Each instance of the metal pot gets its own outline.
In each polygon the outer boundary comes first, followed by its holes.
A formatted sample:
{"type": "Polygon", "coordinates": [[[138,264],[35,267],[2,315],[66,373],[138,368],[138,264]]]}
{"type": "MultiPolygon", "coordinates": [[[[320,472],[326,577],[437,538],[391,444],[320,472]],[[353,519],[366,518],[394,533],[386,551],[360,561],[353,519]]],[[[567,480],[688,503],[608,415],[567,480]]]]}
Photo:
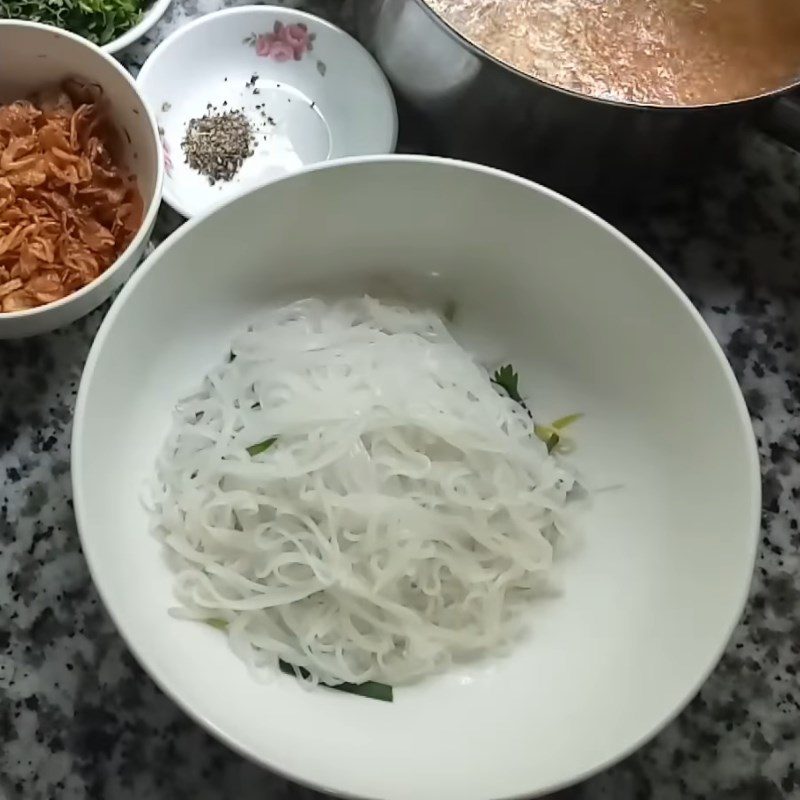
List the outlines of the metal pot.
{"type": "MultiPolygon", "coordinates": [[[[454,32],[421,0],[356,0],[356,23],[361,39],[377,58],[412,117],[418,117],[417,129],[427,137],[424,146],[430,152],[476,161],[526,174],[566,194],[596,205],[640,198],[656,186],[700,173],[702,164],[737,139],[732,133],[742,122],[752,121],[771,110],[774,96],[701,107],[658,107],[608,101],[566,91],[525,75],[487,55],[454,32]]],[[[771,125],[800,140],[800,104],[780,108],[771,125]]]]}

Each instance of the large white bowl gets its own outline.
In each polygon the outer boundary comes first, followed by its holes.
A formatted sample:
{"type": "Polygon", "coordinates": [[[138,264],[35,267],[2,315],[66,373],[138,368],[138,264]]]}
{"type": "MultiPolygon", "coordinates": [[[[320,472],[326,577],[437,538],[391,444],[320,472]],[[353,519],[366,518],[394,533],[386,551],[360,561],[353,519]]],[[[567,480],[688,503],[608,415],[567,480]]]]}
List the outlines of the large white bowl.
{"type": "Polygon", "coordinates": [[[140,229],[127,248],[109,268],[94,281],[66,298],[29,310],[0,314],[0,339],[15,338],[42,333],[67,324],[88,313],[109,297],[133,271],[148,241],[160,203],[163,174],[163,160],[155,119],[140,95],[132,78],[114,59],[83,38],[55,28],[34,23],[9,20],[0,22],[0,55],[9,68],[0,71],[0,102],[4,103],[24,97],[44,86],[56,84],[69,77],[78,77],[101,86],[110,104],[112,118],[120,134],[120,141],[128,168],[135,174],[144,203],[144,215],[140,229]]]}
{"type": "Polygon", "coordinates": [[[689,301],[652,260],[607,224],[551,191],[488,168],[420,157],[358,159],[312,169],[253,192],[205,218],[192,221],[161,246],[126,286],[99,331],[86,366],[77,401],[72,451],[75,506],[85,555],[100,594],[135,655],[164,690],[218,738],[256,761],[305,783],[348,796],[397,800],[478,800],[535,795],[586,777],[637,748],[679,712],[713,669],[743,608],[756,551],[760,496],[757,456],[745,404],[721,350],[689,301]],[[563,592],[531,611],[531,635],[506,658],[491,658],[398,690],[392,705],[330,691],[307,692],[285,675],[264,686],[255,682],[216,629],[170,618],[171,576],[139,498],[169,424],[172,404],[227,354],[230,338],[266,305],[289,298],[337,290],[385,291],[414,301],[457,302],[457,336],[517,365],[537,414],[546,419],[577,409],[584,412],[574,461],[598,491],[587,519],[584,542],[562,559],[563,592]]]}

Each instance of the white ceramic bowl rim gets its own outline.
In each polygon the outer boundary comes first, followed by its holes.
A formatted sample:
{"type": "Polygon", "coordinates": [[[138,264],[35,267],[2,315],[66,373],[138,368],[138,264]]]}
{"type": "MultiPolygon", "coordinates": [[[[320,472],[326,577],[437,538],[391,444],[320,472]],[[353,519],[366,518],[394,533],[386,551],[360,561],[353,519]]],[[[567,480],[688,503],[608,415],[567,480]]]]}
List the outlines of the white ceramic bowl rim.
{"type": "Polygon", "coordinates": [[[151,224],[158,212],[161,199],[164,169],[163,164],[163,155],[155,117],[152,110],[142,97],[137,85],[130,74],[112,56],[83,37],[71,32],[38,23],[18,20],[0,20],[0,27],[20,26],[62,36],[72,40],[94,51],[97,56],[103,59],[120,74],[143,104],[157,149],[157,172],[154,192],[145,206],[145,213],[138,231],[127,247],[107,269],[97,278],[70,295],[47,304],[30,309],[3,313],[3,319],[16,319],[35,316],[46,313],[55,308],[63,306],[84,295],[109,279],[116,267],[128,253],[136,249],[149,234],[151,224]]]}
{"type": "MultiPolygon", "coordinates": [[[[277,13],[286,18],[291,17],[326,29],[344,37],[357,47],[365,52],[373,63],[377,74],[382,80],[391,103],[392,117],[392,127],[387,148],[390,153],[396,148],[399,128],[399,120],[393,91],[387,77],[374,58],[358,41],[346,31],[323,18],[302,10],[286,6],[270,5],[247,5],[225,8],[199,17],[183,25],[164,39],[147,58],[137,76],[137,82],[142,83],[157,62],[158,54],[190,34],[195,28],[209,24],[213,24],[215,20],[231,16],[239,16],[255,13],[277,13]]],[[[175,195],[169,181],[165,181],[163,191],[164,200],[176,211],[188,220],[198,215],[189,212],[175,195]]],[[[225,205],[232,200],[224,200],[203,210],[200,215],[205,215],[221,205],[225,205]]],[[[345,161],[359,156],[349,156],[335,161],[345,161]]],[[[243,195],[249,194],[251,190],[246,190],[243,195]]],[[[264,184],[272,182],[267,180],[264,184]]],[[[315,166],[311,164],[306,167],[315,166]]]]}
{"type": "MultiPolygon", "coordinates": [[[[677,284],[649,255],[603,219],[569,199],[548,188],[500,170],[472,163],[429,156],[409,155],[380,155],[351,157],[312,165],[272,182],[277,184],[301,174],[330,169],[351,164],[401,161],[435,165],[443,163],[513,182],[544,194],[593,222],[634,252],[647,267],[667,286],[696,322],[722,370],[735,403],[737,417],[742,431],[749,431],[747,464],[743,466],[749,474],[752,515],[747,523],[752,535],[747,556],[751,574],[755,564],[760,525],[761,485],[758,453],[748,411],[733,371],[722,349],[700,314],[677,284]]],[[[212,209],[194,217],[161,243],[126,284],[101,325],[87,359],[77,398],[72,439],[72,472],[74,484],[75,511],[79,530],[83,527],[83,497],[87,489],[80,484],[80,476],[84,474],[82,446],[89,386],[105,341],[126,300],[149,270],[154,268],[162,254],[220,209],[212,209]]],[[[644,745],[677,717],[711,674],[724,652],[742,613],[749,593],[750,580],[741,587],[734,614],[726,630],[721,631],[720,644],[694,682],[687,687],[679,702],[655,724],[614,756],[552,785],[537,788],[537,796],[554,792],[588,778],[614,765],[644,745]]],[[[257,754],[220,728],[184,700],[179,683],[161,679],[150,659],[142,656],[134,643],[126,638],[125,630],[103,588],[101,565],[96,560],[91,542],[82,538],[83,551],[99,594],[115,625],[134,655],[158,686],[191,717],[234,751],[259,765],[264,764],[257,754]]],[[[279,765],[270,765],[271,769],[292,780],[322,791],[342,794],[340,789],[315,783],[305,775],[282,769],[279,765]]],[[[266,187],[261,186],[236,198],[235,203],[266,187]]]]}
{"type": "Polygon", "coordinates": [[[117,38],[102,46],[104,53],[113,54],[129,46],[145,35],[163,16],[172,0],[154,0],[152,4],[143,14],[139,22],[117,38]]]}

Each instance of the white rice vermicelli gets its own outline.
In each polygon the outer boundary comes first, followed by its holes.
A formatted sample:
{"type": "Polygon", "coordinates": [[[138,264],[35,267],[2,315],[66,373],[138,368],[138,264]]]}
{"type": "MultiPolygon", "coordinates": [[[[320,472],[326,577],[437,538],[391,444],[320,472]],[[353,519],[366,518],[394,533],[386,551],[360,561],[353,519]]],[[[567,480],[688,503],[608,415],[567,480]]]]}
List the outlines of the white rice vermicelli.
{"type": "Polygon", "coordinates": [[[532,422],[523,409],[495,389],[486,370],[455,342],[438,316],[362,298],[331,302],[311,298],[269,312],[231,344],[232,358],[207,376],[198,392],[182,401],[158,465],[152,500],[155,526],[173,552],[181,616],[224,622],[233,648],[255,670],[273,671],[279,659],[308,670],[312,680],[331,684],[375,680],[397,686],[459,660],[509,645],[525,626],[526,613],[552,564],[554,540],[566,525],[565,503],[575,480],[532,433],[532,422]]]}

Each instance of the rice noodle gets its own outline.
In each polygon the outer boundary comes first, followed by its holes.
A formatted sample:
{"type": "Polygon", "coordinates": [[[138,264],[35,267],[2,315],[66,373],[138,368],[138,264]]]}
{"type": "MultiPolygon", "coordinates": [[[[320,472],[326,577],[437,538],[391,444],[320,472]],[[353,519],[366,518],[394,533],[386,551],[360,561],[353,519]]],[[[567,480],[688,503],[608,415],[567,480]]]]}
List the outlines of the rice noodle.
{"type": "Polygon", "coordinates": [[[152,503],[155,526],[173,552],[180,616],[226,622],[232,648],[256,671],[273,672],[279,658],[309,671],[311,681],[332,684],[375,680],[396,686],[494,648],[506,648],[524,629],[530,602],[545,587],[556,537],[566,528],[565,503],[575,480],[531,433],[531,420],[517,404],[496,392],[485,369],[455,342],[438,316],[360,298],[332,303],[310,298],[270,312],[232,343],[232,359],[209,373],[200,390],[179,404],[174,425],[158,462],[152,503]],[[252,456],[246,448],[273,438],[274,444],[252,456]]]}

